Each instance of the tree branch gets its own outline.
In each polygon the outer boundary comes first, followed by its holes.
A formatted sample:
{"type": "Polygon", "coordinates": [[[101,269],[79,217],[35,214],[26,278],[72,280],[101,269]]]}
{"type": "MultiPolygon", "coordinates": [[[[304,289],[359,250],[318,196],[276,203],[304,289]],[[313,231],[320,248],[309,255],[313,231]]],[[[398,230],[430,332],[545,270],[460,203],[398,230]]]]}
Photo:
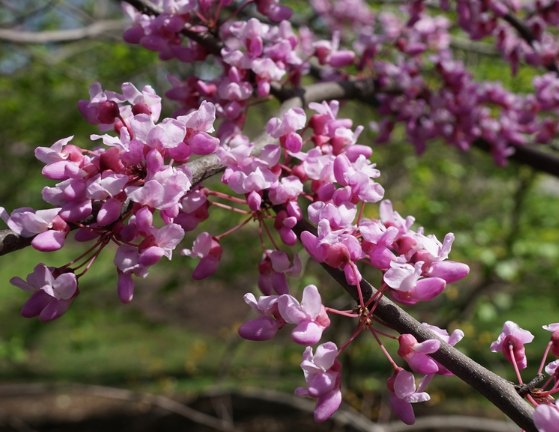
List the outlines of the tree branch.
{"type": "Polygon", "coordinates": [[[73,41],[90,38],[105,38],[114,32],[121,32],[126,28],[126,23],[121,20],[106,20],[96,22],[86,27],[76,29],[52,31],[34,32],[19,31],[10,29],[0,29],[0,39],[14,43],[23,44],[37,44],[73,41]]]}
{"type": "MultiPolygon", "coordinates": [[[[502,18],[513,27],[522,38],[537,52],[536,48],[534,46],[534,42],[538,42],[538,40],[530,28],[526,24],[511,13],[508,13],[502,17],[502,18]]],[[[549,64],[544,66],[549,70],[559,74],[559,69],[555,60],[551,60],[553,61],[549,64]]]]}
{"type": "Polygon", "coordinates": [[[57,391],[69,389],[74,392],[81,395],[87,394],[88,395],[129,402],[145,402],[173,413],[177,414],[194,422],[217,430],[226,431],[224,432],[233,430],[233,426],[229,423],[196,410],[186,405],[161,395],[154,395],[147,393],[140,393],[129,390],[104,386],[77,384],[64,385],[26,384],[17,384],[0,386],[0,395],[27,395],[51,393],[57,391]]]}

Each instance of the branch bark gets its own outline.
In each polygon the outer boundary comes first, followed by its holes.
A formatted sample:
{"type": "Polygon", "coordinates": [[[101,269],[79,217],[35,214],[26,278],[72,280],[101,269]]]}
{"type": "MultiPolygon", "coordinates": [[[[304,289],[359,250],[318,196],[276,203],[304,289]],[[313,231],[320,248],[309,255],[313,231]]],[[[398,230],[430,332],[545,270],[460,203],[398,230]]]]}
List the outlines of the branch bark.
{"type": "Polygon", "coordinates": [[[106,38],[112,34],[121,32],[126,28],[126,23],[122,20],[105,20],[96,22],[86,27],[76,29],[52,31],[34,32],[19,31],[10,29],[0,29],[0,39],[14,43],[21,44],[37,44],[74,41],[83,39],[100,38],[106,38]]]}

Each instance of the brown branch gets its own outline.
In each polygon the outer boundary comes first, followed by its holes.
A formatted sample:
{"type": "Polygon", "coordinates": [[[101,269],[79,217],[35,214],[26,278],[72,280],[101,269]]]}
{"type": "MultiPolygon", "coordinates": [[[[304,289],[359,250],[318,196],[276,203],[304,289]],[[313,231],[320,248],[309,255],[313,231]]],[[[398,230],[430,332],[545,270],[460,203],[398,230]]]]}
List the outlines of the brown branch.
{"type": "Polygon", "coordinates": [[[0,386],[0,396],[38,394],[51,393],[55,391],[66,390],[70,390],[76,393],[89,395],[128,402],[145,402],[186,418],[196,423],[207,426],[213,429],[224,431],[230,431],[234,429],[231,424],[196,410],[165,396],[134,392],[130,390],[103,386],[76,384],[65,385],[25,384],[16,384],[0,386]]]}
{"type": "MultiPolygon", "coordinates": [[[[445,342],[441,341],[441,348],[431,356],[490,401],[519,426],[525,430],[535,432],[537,431],[532,421],[533,407],[520,397],[511,383],[503,378],[486,369],[450,345],[445,342]]],[[[382,297],[376,310],[375,315],[401,334],[411,334],[420,342],[430,339],[437,339],[436,335],[429,330],[398,306],[385,297],[382,297]]],[[[326,271],[355,299],[357,294],[355,286],[347,285],[343,271],[322,264],[326,271]]],[[[366,302],[377,290],[366,280],[362,280],[360,285],[366,302]]]]}
{"type": "MultiPolygon", "coordinates": [[[[508,13],[502,17],[502,18],[514,28],[517,32],[532,48],[536,53],[537,51],[534,46],[534,42],[538,42],[538,40],[530,28],[521,20],[511,13],[508,13]]],[[[550,64],[544,66],[549,70],[559,74],[559,69],[554,59],[550,64]]]]}
{"type": "Polygon", "coordinates": [[[0,29],[0,39],[14,43],[23,44],[38,44],[74,41],[84,39],[101,38],[105,38],[116,32],[121,32],[126,28],[126,23],[121,20],[105,20],[96,22],[86,27],[76,29],[38,32],[32,32],[20,31],[9,29],[0,29]]]}
{"type": "Polygon", "coordinates": [[[509,422],[475,417],[465,416],[430,416],[426,417],[417,418],[414,425],[406,425],[400,422],[391,423],[385,426],[386,432],[407,432],[423,430],[462,430],[493,432],[519,432],[519,429],[509,422]]]}

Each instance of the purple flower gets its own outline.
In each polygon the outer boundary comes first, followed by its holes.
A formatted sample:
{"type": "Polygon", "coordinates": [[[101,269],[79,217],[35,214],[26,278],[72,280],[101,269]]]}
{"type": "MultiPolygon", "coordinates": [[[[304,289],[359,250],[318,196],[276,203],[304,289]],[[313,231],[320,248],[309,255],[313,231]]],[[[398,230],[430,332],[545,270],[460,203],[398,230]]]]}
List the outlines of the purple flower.
{"type": "Polygon", "coordinates": [[[554,355],[559,356],[559,323],[554,323],[552,324],[543,326],[544,329],[548,331],[552,332],[551,341],[551,351],[554,355]]]}
{"type": "Polygon", "coordinates": [[[291,267],[289,257],[286,253],[279,251],[266,251],[269,253],[264,255],[263,259],[259,264],[259,271],[258,286],[264,295],[270,295],[273,289],[278,295],[289,294],[289,287],[287,281],[286,276],[299,277],[301,270],[301,262],[298,254],[294,254],[293,263],[291,267]]]}
{"type": "Polygon", "coordinates": [[[503,330],[496,341],[492,342],[491,347],[491,351],[494,352],[502,351],[506,359],[511,363],[515,362],[519,369],[525,369],[527,366],[527,360],[525,354],[524,344],[532,342],[534,336],[529,331],[521,329],[517,324],[511,321],[506,321],[503,327],[503,330]],[[511,356],[511,348],[514,359],[511,356]]]}
{"type": "MultiPolygon", "coordinates": [[[[447,331],[436,326],[427,324],[428,323],[421,323],[426,327],[437,335],[441,339],[452,346],[455,346],[464,336],[464,332],[459,329],[454,330],[450,336],[449,336],[447,331]]],[[[438,370],[435,374],[442,375],[454,375],[447,368],[443,366],[438,362],[436,362],[438,366],[438,370]]]]}
{"type": "Polygon", "coordinates": [[[274,337],[278,329],[281,329],[286,323],[278,309],[278,296],[261,296],[257,301],[253,294],[247,293],[244,297],[245,302],[260,316],[249,321],[240,326],[238,331],[239,335],[245,339],[255,341],[265,341],[274,337]]]}
{"type": "Polygon", "coordinates": [[[410,425],[415,424],[415,416],[411,404],[430,400],[430,396],[423,391],[431,380],[429,376],[425,377],[420,383],[419,388],[416,389],[415,379],[413,374],[399,367],[392,377],[388,379],[387,386],[391,393],[390,398],[390,403],[393,411],[405,424],[410,425]]]}
{"type": "Polygon", "coordinates": [[[34,237],[31,244],[35,249],[44,252],[50,252],[58,250],[63,247],[65,239],[70,229],[68,225],[59,215],[61,208],[58,208],[36,211],[30,208],[21,208],[14,210],[9,217],[4,207],[0,207],[0,216],[15,233],[24,237],[34,237]]]}
{"type": "Polygon", "coordinates": [[[91,84],[89,91],[90,97],[90,101],[80,100],[78,104],[79,110],[88,122],[95,125],[101,125],[105,127],[104,130],[105,130],[112,125],[120,114],[119,103],[123,103],[126,99],[120,94],[109,91],[103,91],[100,83],[96,82],[96,83],[91,84]]]}
{"type": "Polygon", "coordinates": [[[557,432],[559,423],[559,410],[555,404],[550,404],[544,403],[537,406],[534,413],[533,417],[534,423],[537,428],[539,432],[557,432]]]}
{"type": "Polygon", "coordinates": [[[412,334],[403,334],[398,338],[400,346],[399,345],[398,354],[409,364],[410,368],[416,372],[427,375],[438,373],[438,364],[431,358],[426,355],[436,352],[440,346],[440,341],[435,339],[429,339],[421,343],[418,342],[412,334]]]}
{"type": "Polygon", "coordinates": [[[302,108],[290,108],[284,115],[283,120],[274,117],[268,122],[266,130],[269,135],[275,138],[286,136],[304,127],[306,123],[306,114],[302,108]]]}
{"type": "Polygon", "coordinates": [[[301,304],[293,297],[289,295],[282,295],[278,302],[280,314],[288,323],[297,325],[291,335],[292,339],[297,343],[304,345],[314,345],[319,341],[325,328],[330,325],[330,321],[324,307],[321,302],[321,298],[317,288],[313,285],[309,285],[304,289],[301,304]]]}
{"type": "Polygon", "coordinates": [[[136,202],[144,206],[148,206],[163,210],[167,209],[178,204],[180,200],[189,189],[191,184],[189,176],[182,171],[169,166],[167,168],[154,174],[142,187],[134,186],[125,187],[125,191],[132,201],[136,202]]]}
{"type": "Polygon", "coordinates": [[[402,257],[390,262],[390,269],[385,273],[384,278],[385,283],[392,289],[391,294],[395,301],[405,304],[414,304],[420,301],[427,301],[432,299],[441,293],[447,285],[443,279],[432,277],[420,279],[422,273],[423,261],[417,262],[414,266],[401,262],[406,260],[402,257]]]}
{"type": "Polygon", "coordinates": [[[206,232],[199,234],[194,243],[192,250],[184,249],[181,251],[181,255],[196,257],[201,259],[194,271],[191,277],[196,280],[202,280],[212,275],[218,268],[220,259],[223,251],[217,239],[206,232]]]}
{"type": "Polygon", "coordinates": [[[39,316],[39,320],[45,322],[53,320],[61,316],[65,313],[72,301],[78,295],[77,282],[76,277],[74,273],[63,273],[55,276],[56,273],[43,264],[38,264],[34,269],[33,273],[28,275],[25,282],[20,277],[15,277],[10,280],[11,284],[18,287],[27,292],[32,293],[31,297],[26,301],[21,311],[22,316],[29,318],[39,316]]]}
{"type": "Polygon", "coordinates": [[[294,391],[296,396],[317,398],[314,416],[316,422],[323,422],[332,416],[339,407],[342,399],[340,390],[341,380],[340,370],[342,365],[336,358],[338,351],[337,346],[332,342],[328,342],[318,346],[314,355],[311,347],[306,348],[303,355],[303,361],[301,364],[305,377],[307,388],[303,387],[299,387],[294,391]]]}

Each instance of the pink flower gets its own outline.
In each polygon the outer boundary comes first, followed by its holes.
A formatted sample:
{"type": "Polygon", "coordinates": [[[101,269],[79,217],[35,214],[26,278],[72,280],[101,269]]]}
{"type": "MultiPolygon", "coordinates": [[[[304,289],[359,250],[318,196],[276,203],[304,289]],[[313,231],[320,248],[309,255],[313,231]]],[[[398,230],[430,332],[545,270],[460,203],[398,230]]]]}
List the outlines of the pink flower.
{"type": "MultiPolygon", "coordinates": [[[[426,327],[437,335],[441,339],[452,346],[455,346],[464,336],[464,332],[459,329],[454,330],[450,336],[449,336],[447,331],[436,326],[427,324],[428,323],[421,323],[426,327]]],[[[447,368],[436,362],[438,366],[438,370],[435,374],[442,375],[454,375],[447,368]]]]}
{"type": "Polygon", "coordinates": [[[543,326],[544,329],[548,331],[552,332],[551,341],[551,351],[554,355],[559,356],[559,323],[556,323],[552,324],[543,326]]]}
{"type": "Polygon", "coordinates": [[[293,297],[285,294],[281,296],[278,303],[280,312],[285,321],[291,324],[297,324],[291,335],[292,339],[297,343],[304,345],[314,345],[319,341],[325,328],[330,325],[330,321],[324,307],[321,302],[321,298],[317,288],[313,285],[309,285],[304,290],[301,304],[293,297]]]}
{"type": "Polygon", "coordinates": [[[278,329],[281,329],[286,323],[279,312],[277,303],[279,298],[278,296],[261,296],[257,302],[253,294],[247,293],[244,297],[245,302],[260,316],[249,321],[240,326],[238,331],[239,335],[245,339],[255,341],[265,341],[274,337],[278,329]]]}
{"type": "Polygon", "coordinates": [[[534,413],[533,417],[534,423],[537,428],[539,432],[557,432],[559,429],[559,410],[555,404],[548,404],[544,403],[537,406],[534,413]]]}
{"type": "Polygon", "coordinates": [[[96,83],[91,84],[89,91],[90,97],[90,101],[80,100],[78,104],[78,108],[87,121],[92,124],[96,125],[100,124],[106,126],[112,125],[120,114],[119,103],[123,103],[125,99],[122,95],[109,91],[103,91],[100,83],[96,82],[96,83]]]}
{"type": "Polygon", "coordinates": [[[521,329],[517,324],[511,321],[508,321],[504,324],[502,333],[499,335],[498,339],[491,344],[491,351],[494,352],[502,351],[506,359],[511,363],[516,362],[519,369],[525,369],[527,366],[527,360],[525,354],[524,344],[532,342],[534,336],[529,331],[521,329]]]}
{"type": "Polygon", "coordinates": [[[342,365],[336,358],[338,351],[337,346],[332,342],[328,342],[318,346],[314,355],[311,347],[307,347],[304,352],[301,367],[304,373],[307,387],[298,387],[295,391],[296,396],[317,398],[314,416],[316,422],[323,422],[330,418],[340,406],[342,398],[340,389],[341,381],[341,376],[340,372],[342,365]]]}
{"type": "Polygon", "coordinates": [[[268,122],[266,130],[269,135],[275,138],[280,138],[305,127],[306,121],[306,114],[302,108],[290,108],[284,115],[283,120],[274,117],[268,122]]]}
{"type": "Polygon", "coordinates": [[[65,239],[71,229],[68,225],[59,215],[61,208],[58,208],[36,211],[30,208],[22,208],[14,210],[9,218],[4,208],[0,206],[0,216],[15,233],[24,237],[34,237],[31,244],[35,249],[44,252],[50,252],[58,250],[63,247],[65,239]]]}
{"type": "Polygon", "coordinates": [[[72,301],[78,295],[77,282],[76,277],[74,273],[65,273],[59,274],[55,277],[56,273],[43,264],[38,264],[34,269],[33,273],[28,275],[25,282],[20,277],[15,277],[10,280],[11,284],[18,287],[27,292],[32,293],[32,295],[26,302],[22,308],[21,312],[22,316],[29,318],[39,316],[39,320],[45,322],[53,320],[61,316],[65,313],[72,301]]]}
{"type": "Polygon", "coordinates": [[[199,234],[194,243],[192,250],[184,249],[181,252],[182,255],[201,258],[191,277],[196,280],[202,280],[212,275],[218,268],[220,259],[223,251],[217,239],[206,232],[199,234]]]}
{"type": "Polygon", "coordinates": [[[405,424],[410,425],[415,424],[415,416],[411,404],[430,400],[430,396],[423,391],[430,381],[430,377],[425,377],[420,383],[419,388],[416,389],[415,379],[413,374],[399,367],[392,377],[388,379],[387,386],[391,393],[390,398],[390,403],[393,411],[405,424]]]}
{"type": "Polygon", "coordinates": [[[332,41],[321,40],[313,44],[316,48],[316,55],[318,58],[321,65],[327,64],[335,68],[343,67],[353,63],[355,56],[355,52],[348,50],[338,50],[340,41],[340,31],[334,31],[333,34],[332,41]]]}
{"type": "Polygon", "coordinates": [[[446,282],[442,279],[433,277],[420,279],[423,265],[423,261],[417,262],[414,266],[401,262],[406,260],[399,258],[390,262],[390,269],[384,274],[384,280],[391,289],[391,296],[397,301],[404,304],[414,304],[420,301],[427,301],[432,299],[441,293],[446,286],[446,282]]]}
{"type": "Polygon", "coordinates": [[[419,373],[428,375],[437,373],[439,368],[437,363],[427,355],[436,352],[440,346],[440,341],[435,339],[429,339],[421,343],[418,342],[412,334],[403,334],[398,338],[400,346],[399,345],[398,353],[409,365],[412,370],[419,373]]]}
{"type": "Polygon", "coordinates": [[[125,191],[132,201],[136,202],[144,206],[148,206],[163,210],[167,209],[178,204],[179,201],[189,189],[191,184],[190,178],[182,171],[168,166],[166,169],[155,173],[151,179],[147,180],[143,187],[129,186],[125,188],[125,191]]]}
{"type": "Polygon", "coordinates": [[[293,266],[290,266],[289,256],[285,253],[280,251],[268,251],[269,256],[265,255],[259,265],[259,271],[260,275],[258,279],[258,286],[264,295],[271,295],[272,289],[279,295],[289,293],[289,287],[287,281],[286,276],[299,277],[301,270],[301,262],[298,254],[294,254],[293,262],[293,266]]]}

